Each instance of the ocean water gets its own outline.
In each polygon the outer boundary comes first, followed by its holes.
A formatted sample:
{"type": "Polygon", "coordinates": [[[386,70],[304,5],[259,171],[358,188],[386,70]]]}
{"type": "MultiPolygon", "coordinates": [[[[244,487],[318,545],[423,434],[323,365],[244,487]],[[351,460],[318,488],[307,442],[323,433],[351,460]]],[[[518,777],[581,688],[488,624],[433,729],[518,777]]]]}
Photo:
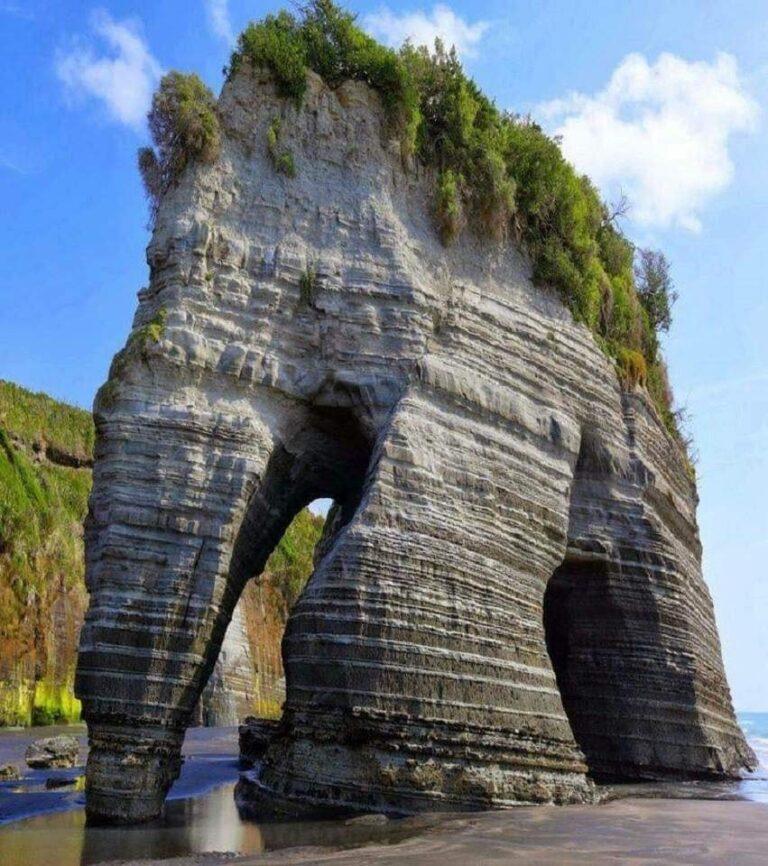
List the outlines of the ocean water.
{"type": "Polygon", "coordinates": [[[746,737],[760,762],[760,766],[753,776],[762,778],[768,784],[768,713],[738,713],[738,719],[746,737]]]}
{"type": "Polygon", "coordinates": [[[759,766],[753,773],[745,774],[744,779],[738,785],[738,795],[753,801],[768,804],[768,713],[737,713],[738,719],[748,741],[755,753],[759,762],[759,766]]]}

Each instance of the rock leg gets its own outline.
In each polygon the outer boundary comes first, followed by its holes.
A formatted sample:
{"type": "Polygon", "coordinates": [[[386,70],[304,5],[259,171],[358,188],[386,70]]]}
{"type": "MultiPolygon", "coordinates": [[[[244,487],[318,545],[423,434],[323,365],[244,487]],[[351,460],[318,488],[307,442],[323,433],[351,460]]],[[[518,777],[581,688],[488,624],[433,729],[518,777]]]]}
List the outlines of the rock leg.
{"type": "Polygon", "coordinates": [[[669,484],[663,493],[647,467],[651,456],[644,446],[643,412],[636,413],[630,399],[626,419],[635,446],[631,462],[622,473],[588,434],[584,438],[572,497],[568,553],[548,585],[544,609],[548,643],[568,716],[593,776],[606,780],[738,777],[742,767],[755,761],[735,721],[721,657],[712,602],[701,574],[699,540],[696,526],[675,503],[675,489],[669,484]]]}
{"type": "Polygon", "coordinates": [[[91,747],[87,769],[87,810],[90,820],[133,822],[155,817],[180,768],[180,748],[191,713],[212,670],[244,580],[258,572],[272,547],[297,509],[296,490],[285,476],[291,460],[280,456],[265,426],[228,424],[214,412],[198,411],[194,419],[169,405],[145,401],[138,407],[122,407],[99,419],[99,452],[87,532],[90,606],[82,634],[76,687],[89,728],[91,747]],[[247,551],[234,544],[239,530],[246,523],[254,538],[247,551]]]}

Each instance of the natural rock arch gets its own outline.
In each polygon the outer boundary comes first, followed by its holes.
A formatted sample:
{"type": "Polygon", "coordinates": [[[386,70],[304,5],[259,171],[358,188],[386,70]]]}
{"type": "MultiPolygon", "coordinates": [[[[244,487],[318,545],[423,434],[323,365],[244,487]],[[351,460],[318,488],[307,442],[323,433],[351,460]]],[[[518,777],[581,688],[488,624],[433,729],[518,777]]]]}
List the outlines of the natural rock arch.
{"type": "MultiPolygon", "coordinates": [[[[87,810],[93,820],[140,820],[156,815],[179,768],[179,745],[244,583],[258,572],[295,512],[320,495],[337,500],[315,573],[291,616],[284,643],[287,697],[283,723],[267,754],[257,790],[286,805],[405,811],[590,800],[587,768],[619,776],[732,775],[752,759],[733,717],[709,598],[701,577],[694,488],[680,450],[642,392],[623,394],[609,361],[557,298],[531,286],[527,262],[513,247],[490,248],[467,237],[447,251],[439,244],[429,214],[426,177],[404,170],[375,95],[359,82],[330,90],[313,74],[301,110],[277,97],[270,82],[243,67],[225,87],[221,98],[222,152],[214,166],[191,166],[162,202],[149,252],[150,286],[140,292],[134,332],[95,403],[98,443],[87,535],[90,609],[82,635],[78,687],[90,733],[87,810]],[[576,744],[547,650],[543,619],[545,588],[559,565],[598,559],[617,606],[638,628],[611,643],[608,668],[614,695],[586,688],[600,661],[587,627],[576,631],[571,646],[580,660],[560,687],[588,761],[576,744]],[[277,115],[293,148],[297,177],[277,175],[266,151],[267,128],[277,115]],[[659,689],[676,697],[662,706],[659,689]],[[631,675],[633,694],[619,687],[631,675]]],[[[581,580],[561,570],[557,580],[581,580]]]]}

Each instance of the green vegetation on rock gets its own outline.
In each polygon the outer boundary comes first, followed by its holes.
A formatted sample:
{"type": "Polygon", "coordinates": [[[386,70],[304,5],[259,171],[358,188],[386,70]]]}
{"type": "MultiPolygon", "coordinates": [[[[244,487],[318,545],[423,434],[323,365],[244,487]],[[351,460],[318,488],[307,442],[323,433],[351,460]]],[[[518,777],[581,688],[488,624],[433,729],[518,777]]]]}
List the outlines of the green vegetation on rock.
{"type": "Polygon", "coordinates": [[[317,289],[317,272],[313,266],[309,265],[302,273],[299,280],[300,295],[301,303],[307,306],[311,306],[315,297],[315,293],[317,289]]]}
{"type": "Polygon", "coordinates": [[[155,314],[151,320],[144,325],[135,329],[130,335],[128,339],[126,349],[129,351],[134,350],[138,350],[141,355],[145,354],[149,344],[159,342],[164,336],[167,317],[167,310],[161,307],[155,314]]]}
{"type": "Polygon", "coordinates": [[[460,233],[462,226],[463,211],[461,203],[457,178],[452,169],[447,169],[440,174],[438,185],[438,192],[436,208],[438,223],[441,239],[445,245],[449,245],[460,233]]]}
{"type": "Polygon", "coordinates": [[[87,459],[91,458],[94,441],[94,429],[90,413],[58,401],[42,393],[33,393],[13,383],[0,380],[0,427],[8,436],[23,442],[31,448],[42,450],[48,445],[61,451],[87,459]]]}
{"type": "Polygon", "coordinates": [[[286,614],[290,611],[302,592],[313,570],[313,559],[315,547],[322,534],[325,519],[312,513],[307,509],[303,509],[293,520],[270,557],[265,568],[265,574],[270,575],[284,602],[286,614]]]}
{"type": "MultiPolygon", "coordinates": [[[[591,183],[565,160],[558,144],[530,119],[501,112],[464,72],[454,50],[448,50],[437,40],[434,51],[406,44],[398,53],[377,43],[355,25],[355,17],[329,0],[309,0],[298,17],[284,11],[249,25],[241,35],[227,71],[231,78],[245,62],[272,72],[280,94],[300,104],[305,93],[307,70],[314,70],[333,88],[348,79],[364,81],[378,92],[405,154],[414,153],[421,163],[435,170],[435,211],[437,227],[444,243],[449,244],[466,228],[495,241],[511,237],[528,250],[535,283],[556,289],[576,318],[591,329],[602,349],[615,361],[619,377],[624,387],[646,386],[670,432],[679,435],[666,373],[659,351],[657,331],[669,328],[669,305],[664,309],[664,298],[653,292],[639,292],[635,276],[635,250],[591,183]]],[[[640,270],[644,267],[643,251],[639,252],[640,270]]]]}
{"type": "MultiPolygon", "coordinates": [[[[73,692],[78,633],[86,607],[82,529],[91,483],[89,464],[93,454],[94,430],[90,413],[0,380],[0,726],[53,724],[78,721],[81,707],[73,692]]],[[[296,516],[269,559],[263,577],[250,585],[245,597],[253,655],[262,661],[259,683],[269,674],[276,681],[283,677],[279,645],[288,615],[313,571],[313,554],[325,521],[305,509],[296,516]]],[[[161,339],[164,316],[159,315],[143,328],[140,342],[161,339]]],[[[280,710],[267,689],[257,709],[264,713],[280,710]]]]}
{"type": "Polygon", "coordinates": [[[75,721],[79,716],[79,705],[72,693],[77,631],[85,606],[82,528],[91,482],[89,469],[81,467],[92,458],[94,432],[90,413],[55,401],[43,394],[34,394],[11,383],[0,381],[0,725],[75,721]]]}
{"type": "Polygon", "coordinates": [[[173,71],[163,76],[148,115],[149,128],[155,148],[145,147],[140,149],[138,157],[139,167],[154,218],[161,198],[181,174],[190,161],[197,159],[205,163],[215,162],[220,152],[220,131],[215,97],[198,76],[173,71]]]}
{"type": "Polygon", "coordinates": [[[417,104],[415,91],[405,68],[396,52],[379,44],[355,25],[355,17],[328,0],[311,0],[303,8],[299,19],[284,10],[257,23],[250,23],[240,36],[226,73],[231,78],[246,60],[255,67],[268,69],[272,72],[280,94],[300,104],[306,90],[306,74],[308,69],[315,70],[332,88],[349,79],[363,81],[378,91],[392,123],[403,132],[404,150],[410,152],[415,137],[417,104]]]}
{"type": "Polygon", "coordinates": [[[292,178],[296,176],[296,170],[293,155],[289,150],[281,148],[279,144],[281,125],[279,118],[274,118],[267,130],[267,149],[276,171],[292,178]]]}

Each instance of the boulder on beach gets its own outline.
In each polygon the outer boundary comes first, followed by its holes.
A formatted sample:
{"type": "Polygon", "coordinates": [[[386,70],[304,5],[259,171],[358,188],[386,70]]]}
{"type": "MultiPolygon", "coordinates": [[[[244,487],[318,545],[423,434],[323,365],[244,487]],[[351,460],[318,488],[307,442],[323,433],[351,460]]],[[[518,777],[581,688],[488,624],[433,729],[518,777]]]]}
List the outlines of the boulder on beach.
{"type": "Polygon", "coordinates": [[[11,764],[7,764],[5,765],[0,765],[0,782],[7,781],[15,781],[21,778],[20,772],[16,766],[11,764]]]}
{"type": "Polygon", "coordinates": [[[60,735],[54,737],[44,738],[36,741],[29,745],[25,754],[25,760],[28,766],[35,769],[68,768],[74,767],[78,764],[79,754],[79,742],[75,736],[60,735]]]}
{"type": "Polygon", "coordinates": [[[77,782],[77,778],[59,777],[48,777],[45,782],[45,788],[48,790],[52,790],[66,787],[75,786],[77,782]]]}

